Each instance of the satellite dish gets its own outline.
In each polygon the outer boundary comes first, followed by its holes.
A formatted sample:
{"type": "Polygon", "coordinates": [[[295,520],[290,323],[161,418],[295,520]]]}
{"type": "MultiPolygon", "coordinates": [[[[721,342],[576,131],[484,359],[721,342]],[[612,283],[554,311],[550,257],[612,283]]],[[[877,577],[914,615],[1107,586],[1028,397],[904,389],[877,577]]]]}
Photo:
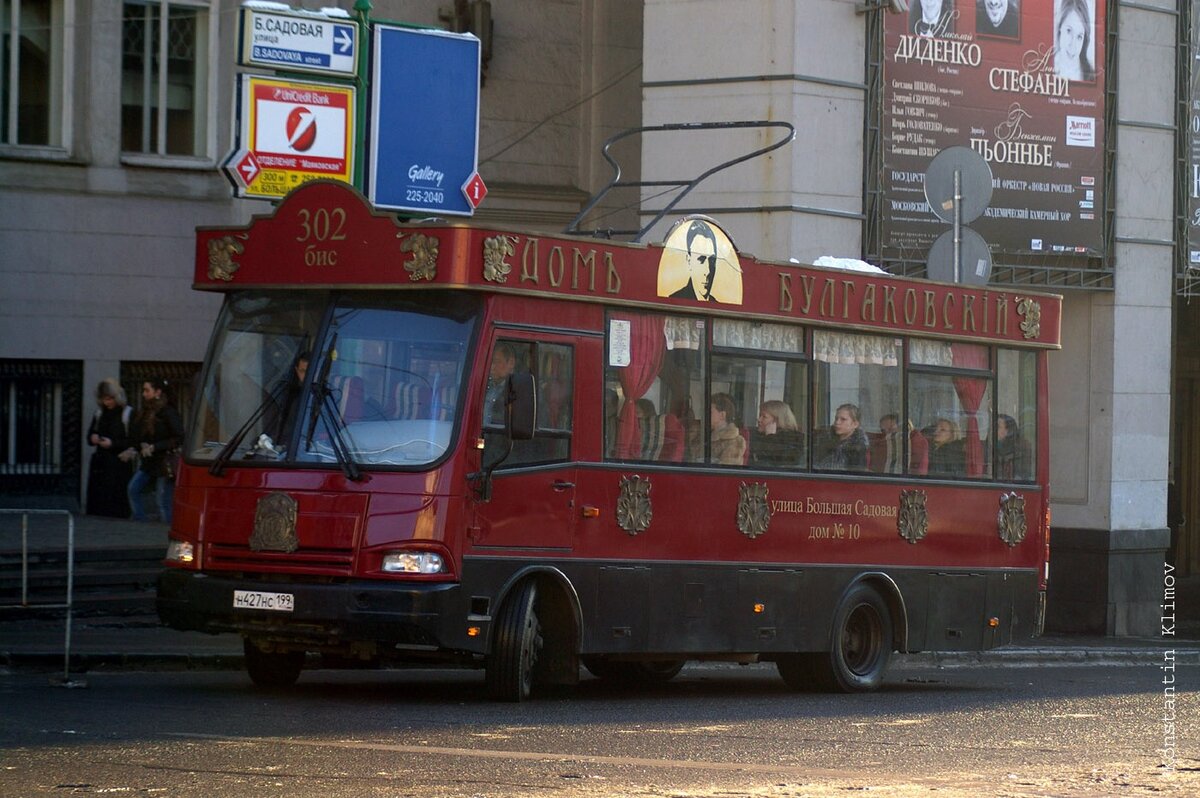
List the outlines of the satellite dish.
{"type": "Polygon", "coordinates": [[[961,210],[960,223],[967,224],[979,217],[989,205],[992,194],[992,172],[985,159],[972,149],[962,146],[955,146],[944,149],[932,159],[925,175],[925,196],[933,212],[943,221],[954,223],[955,187],[955,171],[959,173],[959,193],[961,197],[961,210]]]}
{"type": "Polygon", "coordinates": [[[957,281],[955,277],[954,246],[954,230],[947,230],[934,242],[930,249],[927,264],[927,275],[929,279],[944,282],[956,282],[972,285],[985,285],[990,278],[992,263],[990,251],[987,243],[978,233],[969,228],[963,227],[960,231],[960,245],[961,265],[957,281]]]}

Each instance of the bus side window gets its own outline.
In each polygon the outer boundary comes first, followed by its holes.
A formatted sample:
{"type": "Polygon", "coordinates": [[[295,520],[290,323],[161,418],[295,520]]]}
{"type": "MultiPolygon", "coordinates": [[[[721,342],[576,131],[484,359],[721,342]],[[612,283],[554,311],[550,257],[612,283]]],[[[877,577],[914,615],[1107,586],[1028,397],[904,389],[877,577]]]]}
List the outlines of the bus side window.
{"type": "Polygon", "coordinates": [[[483,427],[485,443],[485,463],[491,456],[491,452],[508,446],[503,431],[505,416],[505,388],[509,374],[532,372],[536,380],[538,410],[535,434],[533,440],[515,441],[511,454],[500,464],[501,469],[521,465],[567,460],[569,454],[572,429],[573,373],[573,349],[567,345],[507,340],[501,340],[496,343],[491,356],[483,410],[483,427]]]}

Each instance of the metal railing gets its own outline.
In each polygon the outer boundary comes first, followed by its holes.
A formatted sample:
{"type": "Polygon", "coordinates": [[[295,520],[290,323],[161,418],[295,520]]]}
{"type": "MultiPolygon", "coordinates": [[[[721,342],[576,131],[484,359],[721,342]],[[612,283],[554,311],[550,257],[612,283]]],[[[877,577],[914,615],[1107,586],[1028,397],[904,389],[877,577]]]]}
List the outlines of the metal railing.
{"type": "Polygon", "coordinates": [[[47,609],[65,609],[64,653],[62,681],[58,683],[64,686],[77,686],[83,683],[70,679],[70,662],[73,619],[74,582],[75,526],[74,516],[66,510],[24,509],[0,509],[0,515],[21,515],[21,575],[20,602],[16,604],[0,604],[0,609],[38,608],[47,609]],[[29,602],[29,516],[53,516],[55,515],[65,516],[67,520],[67,531],[66,548],[67,564],[65,594],[65,602],[29,602]]]}

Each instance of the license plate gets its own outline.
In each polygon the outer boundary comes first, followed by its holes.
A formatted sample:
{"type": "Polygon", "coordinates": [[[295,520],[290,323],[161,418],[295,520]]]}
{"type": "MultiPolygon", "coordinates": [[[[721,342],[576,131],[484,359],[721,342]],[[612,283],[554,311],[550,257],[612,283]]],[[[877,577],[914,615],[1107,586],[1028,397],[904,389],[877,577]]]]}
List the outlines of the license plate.
{"type": "Polygon", "coordinates": [[[238,609],[266,610],[273,611],[292,612],[294,608],[294,594],[236,590],[233,595],[233,608],[238,609]]]}

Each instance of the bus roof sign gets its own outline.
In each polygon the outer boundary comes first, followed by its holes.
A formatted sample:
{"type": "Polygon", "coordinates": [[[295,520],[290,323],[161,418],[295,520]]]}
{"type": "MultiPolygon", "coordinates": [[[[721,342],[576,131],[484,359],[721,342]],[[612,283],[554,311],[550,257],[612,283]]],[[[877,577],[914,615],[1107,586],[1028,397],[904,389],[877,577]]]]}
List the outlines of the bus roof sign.
{"type": "Polygon", "coordinates": [[[979,286],[908,279],[885,274],[768,262],[737,253],[719,224],[703,217],[682,220],[664,245],[642,245],[446,223],[401,224],[393,214],[378,212],[354,188],[330,181],[313,181],[289,194],[272,214],[255,217],[247,227],[197,230],[195,288],[213,290],[273,287],[314,288],[340,285],[393,290],[452,288],[558,298],[670,312],[702,311],[707,315],[766,322],[791,322],[885,335],[892,333],[1039,348],[1060,348],[1062,297],[999,286],[979,286]],[[679,287],[691,269],[693,292],[679,287]],[[711,230],[691,235],[698,220],[711,230]]]}

